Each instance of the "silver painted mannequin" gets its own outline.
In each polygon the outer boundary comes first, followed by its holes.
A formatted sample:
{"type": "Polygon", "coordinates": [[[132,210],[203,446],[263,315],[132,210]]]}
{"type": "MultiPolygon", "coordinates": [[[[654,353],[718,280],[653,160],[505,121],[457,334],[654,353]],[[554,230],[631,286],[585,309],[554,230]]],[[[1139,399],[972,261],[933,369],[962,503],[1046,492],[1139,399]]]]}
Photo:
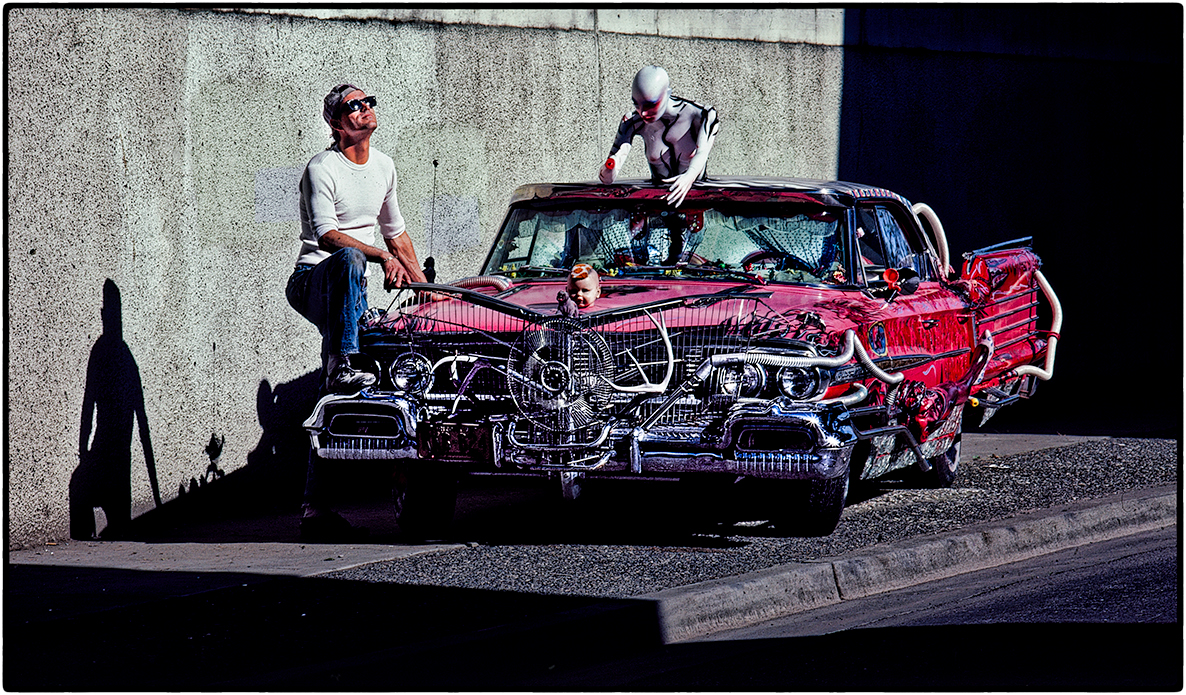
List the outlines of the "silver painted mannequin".
{"type": "Polygon", "coordinates": [[[715,110],[672,95],[668,75],[662,67],[652,65],[642,68],[635,76],[632,87],[632,95],[635,111],[624,115],[608,158],[599,170],[599,181],[612,184],[631,149],[634,136],[642,136],[653,179],[670,185],[667,200],[674,208],[682,203],[694,181],[703,178],[707,160],[720,125],[715,110]]]}

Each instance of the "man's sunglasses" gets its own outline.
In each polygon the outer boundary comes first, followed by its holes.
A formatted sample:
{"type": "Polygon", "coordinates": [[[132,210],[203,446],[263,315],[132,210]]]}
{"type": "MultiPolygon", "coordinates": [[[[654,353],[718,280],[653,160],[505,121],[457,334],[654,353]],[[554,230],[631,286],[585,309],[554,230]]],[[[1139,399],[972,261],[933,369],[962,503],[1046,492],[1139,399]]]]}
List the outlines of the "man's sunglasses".
{"type": "Polygon", "coordinates": [[[364,105],[369,108],[374,109],[377,105],[377,99],[373,96],[369,96],[361,99],[355,99],[344,102],[339,109],[339,116],[349,111],[350,113],[361,111],[364,105]]]}

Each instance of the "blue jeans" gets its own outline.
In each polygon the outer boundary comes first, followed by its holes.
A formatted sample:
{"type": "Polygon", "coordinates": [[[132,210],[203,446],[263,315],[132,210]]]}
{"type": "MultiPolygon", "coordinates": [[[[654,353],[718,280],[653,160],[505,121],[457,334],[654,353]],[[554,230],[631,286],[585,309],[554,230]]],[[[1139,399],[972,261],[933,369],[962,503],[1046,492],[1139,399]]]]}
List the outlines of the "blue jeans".
{"type": "Polygon", "coordinates": [[[322,336],[322,361],[330,354],[351,355],[359,352],[358,321],[367,308],[367,294],[364,274],[367,260],[362,252],[353,248],[343,248],[333,253],[330,257],[315,265],[298,265],[289,279],[286,290],[286,297],[293,308],[317,327],[322,336]]]}
{"type": "MultiPolygon", "coordinates": [[[[322,336],[322,359],[323,377],[320,381],[323,396],[327,376],[324,372],[327,354],[351,355],[359,352],[358,321],[367,308],[367,299],[364,272],[367,260],[364,254],[354,248],[345,248],[337,251],[317,265],[297,265],[287,284],[286,297],[293,308],[317,327],[322,336]]],[[[304,503],[320,506],[326,504],[325,473],[316,454],[310,450],[304,503]]]]}

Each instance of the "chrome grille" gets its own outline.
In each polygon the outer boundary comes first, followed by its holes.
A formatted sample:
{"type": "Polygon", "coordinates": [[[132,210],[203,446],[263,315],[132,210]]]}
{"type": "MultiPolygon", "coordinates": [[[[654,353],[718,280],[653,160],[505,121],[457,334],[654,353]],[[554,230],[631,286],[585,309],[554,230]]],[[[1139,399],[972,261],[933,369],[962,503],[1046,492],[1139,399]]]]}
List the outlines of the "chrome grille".
{"type": "Polygon", "coordinates": [[[779,474],[794,473],[804,474],[810,472],[812,466],[822,460],[821,455],[808,453],[780,452],[739,452],[735,455],[739,465],[738,470],[744,474],[769,477],[779,474]]]}
{"type": "MultiPolygon", "coordinates": [[[[596,398],[595,409],[574,426],[595,428],[612,414],[627,415],[623,408],[638,408],[635,416],[648,417],[711,356],[748,351],[756,340],[787,337],[794,322],[772,313],[759,296],[693,298],[655,310],[611,315],[590,314],[576,318],[577,331],[591,331],[607,349],[612,367],[597,377],[610,380],[613,396],[596,398]],[[668,344],[674,361],[669,363],[668,344]]],[[[362,332],[363,349],[384,366],[403,352],[415,349],[434,364],[434,383],[427,397],[429,403],[451,403],[464,410],[474,401],[505,401],[500,412],[517,412],[510,398],[515,386],[508,381],[508,366],[513,374],[530,361],[528,351],[537,342],[523,338],[560,319],[555,315],[542,316],[525,310],[520,315],[454,298],[439,302],[411,306],[384,317],[382,322],[362,332]]],[[[675,425],[703,422],[720,415],[736,402],[736,396],[722,392],[714,376],[667,408],[655,425],[675,425]]],[[[558,421],[544,423],[561,430],[558,421]]]]}
{"type": "Polygon", "coordinates": [[[415,457],[415,446],[409,446],[407,441],[403,439],[368,437],[341,437],[325,434],[323,443],[317,450],[317,455],[324,459],[371,460],[379,460],[415,457]]]}

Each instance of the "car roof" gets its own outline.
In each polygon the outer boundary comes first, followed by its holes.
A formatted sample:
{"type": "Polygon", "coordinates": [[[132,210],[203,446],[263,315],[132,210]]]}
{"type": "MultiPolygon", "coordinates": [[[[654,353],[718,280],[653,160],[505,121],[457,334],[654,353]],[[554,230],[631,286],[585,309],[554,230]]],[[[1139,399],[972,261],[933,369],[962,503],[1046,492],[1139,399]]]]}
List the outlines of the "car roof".
{"type": "MultiPolygon", "coordinates": [[[[851,206],[856,200],[877,199],[892,199],[910,207],[910,203],[902,196],[886,189],[848,182],[803,178],[746,176],[742,177],[712,177],[696,182],[688,194],[687,200],[719,201],[723,200],[761,202],[811,202],[832,206],[851,206]]],[[[552,183],[535,183],[518,186],[511,197],[510,205],[534,201],[630,199],[654,199],[666,197],[668,191],[666,186],[655,184],[651,179],[630,179],[608,184],[597,182],[552,183]]]]}

